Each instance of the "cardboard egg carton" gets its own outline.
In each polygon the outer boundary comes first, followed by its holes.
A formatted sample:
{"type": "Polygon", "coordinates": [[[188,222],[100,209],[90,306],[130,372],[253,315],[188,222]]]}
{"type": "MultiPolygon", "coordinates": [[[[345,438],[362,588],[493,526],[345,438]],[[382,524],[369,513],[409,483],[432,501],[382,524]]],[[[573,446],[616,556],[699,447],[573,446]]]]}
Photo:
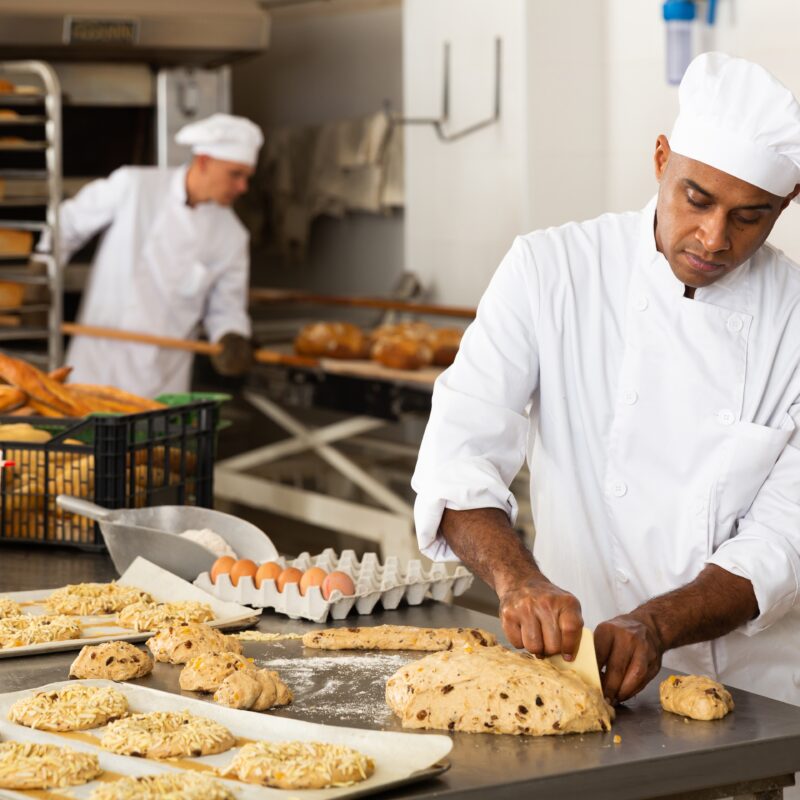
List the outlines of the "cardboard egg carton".
{"type": "Polygon", "coordinates": [[[456,597],[466,591],[473,581],[473,576],[463,565],[451,570],[445,564],[435,563],[426,571],[418,559],[409,560],[402,565],[397,557],[388,557],[382,565],[376,553],[367,553],[360,561],[353,550],[344,550],[338,558],[334,549],[328,548],[316,557],[304,552],[292,561],[282,557],[274,559],[282,568],[292,566],[304,571],[315,565],[329,572],[340,571],[350,575],[355,585],[355,595],[345,596],[335,589],[328,600],[324,599],[320,586],[309,587],[304,595],[300,595],[298,583],[288,583],[280,593],[274,580],[264,580],[257,589],[252,577],[241,577],[235,587],[227,574],[218,575],[216,583],[212,583],[209,572],[204,572],[194,581],[195,585],[220,599],[257,607],[271,608],[294,619],[301,618],[323,623],[330,616],[334,619],[343,619],[354,609],[360,615],[371,614],[379,602],[387,610],[395,609],[403,600],[409,605],[419,605],[429,592],[433,600],[442,601],[451,591],[456,597]]]}

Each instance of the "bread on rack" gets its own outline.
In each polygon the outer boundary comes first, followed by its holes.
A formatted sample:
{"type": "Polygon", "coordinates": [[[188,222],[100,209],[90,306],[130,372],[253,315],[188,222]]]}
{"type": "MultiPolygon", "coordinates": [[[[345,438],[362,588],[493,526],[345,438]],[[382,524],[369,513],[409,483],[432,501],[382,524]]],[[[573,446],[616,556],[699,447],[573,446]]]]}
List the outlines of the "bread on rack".
{"type": "Polygon", "coordinates": [[[0,309],[18,309],[23,303],[25,292],[25,286],[19,282],[4,281],[0,280],[0,309]]]}
{"type": "Polygon", "coordinates": [[[28,231],[9,229],[0,229],[0,255],[13,256],[18,256],[22,257],[30,254],[33,247],[33,236],[32,232],[28,231]]]}
{"type": "Polygon", "coordinates": [[[295,340],[294,345],[297,354],[306,356],[348,359],[360,359],[369,357],[369,339],[358,326],[345,322],[318,322],[306,326],[302,329],[295,340]]]}
{"type": "Polygon", "coordinates": [[[0,94],[9,94],[14,93],[16,88],[14,83],[4,78],[0,78],[0,94]]]}

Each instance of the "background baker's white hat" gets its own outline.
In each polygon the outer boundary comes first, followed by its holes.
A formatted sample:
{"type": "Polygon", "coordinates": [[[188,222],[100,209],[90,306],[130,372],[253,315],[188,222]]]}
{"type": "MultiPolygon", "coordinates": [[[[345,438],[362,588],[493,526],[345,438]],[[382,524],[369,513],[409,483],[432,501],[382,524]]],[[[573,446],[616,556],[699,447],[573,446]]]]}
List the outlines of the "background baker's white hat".
{"type": "Polygon", "coordinates": [[[800,105],[792,93],[764,68],[754,63],[711,51],[696,57],[688,67],[679,88],[680,111],[669,142],[673,151],[711,166],[778,196],[788,196],[800,181],[800,105]]]}
{"type": "Polygon", "coordinates": [[[185,125],[175,136],[176,143],[189,146],[194,154],[202,154],[220,159],[254,166],[257,160],[259,150],[264,140],[261,129],[251,121],[243,117],[217,113],[205,119],[185,125]]]}

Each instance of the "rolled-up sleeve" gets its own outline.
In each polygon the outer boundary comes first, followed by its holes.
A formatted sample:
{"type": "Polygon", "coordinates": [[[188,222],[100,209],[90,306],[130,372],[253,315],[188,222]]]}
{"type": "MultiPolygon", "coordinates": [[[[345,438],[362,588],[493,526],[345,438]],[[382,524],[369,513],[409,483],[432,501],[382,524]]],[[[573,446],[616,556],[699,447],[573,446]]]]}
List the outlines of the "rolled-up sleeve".
{"type": "Polygon", "coordinates": [[[753,635],[771,626],[789,611],[797,599],[800,588],[800,403],[792,406],[782,427],[794,429],[787,443],[747,513],[739,520],[736,535],[722,544],[708,561],[734,574],[748,579],[752,583],[759,608],[758,616],[740,629],[747,635],[753,635]]]}
{"type": "Polygon", "coordinates": [[[477,317],[466,331],[455,363],[438,378],[434,388],[430,418],[423,439],[411,487],[416,491],[415,521],[420,551],[435,561],[457,559],[438,530],[444,509],[466,510],[489,507],[505,510],[513,524],[518,508],[509,486],[525,460],[529,421],[525,410],[538,384],[539,361],[536,328],[539,304],[539,293],[534,259],[527,241],[519,237],[500,265],[478,307],[477,317]]]}

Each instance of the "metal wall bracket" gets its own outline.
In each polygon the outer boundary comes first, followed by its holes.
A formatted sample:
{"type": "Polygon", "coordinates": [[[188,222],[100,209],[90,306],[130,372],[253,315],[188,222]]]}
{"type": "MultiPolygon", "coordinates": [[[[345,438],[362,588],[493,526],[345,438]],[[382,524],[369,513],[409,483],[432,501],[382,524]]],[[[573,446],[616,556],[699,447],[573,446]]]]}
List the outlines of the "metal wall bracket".
{"type": "Polygon", "coordinates": [[[387,112],[393,124],[410,125],[429,125],[433,126],[440,140],[447,143],[457,140],[498,122],[500,118],[501,100],[501,91],[502,41],[498,36],[495,40],[494,77],[494,92],[493,115],[486,119],[471,125],[456,132],[447,132],[444,127],[449,120],[450,102],[450,42],[444,42],[443,84],[442,93],[442,109],[440,117],[436,118],[416,117],[404,117],[392,114],[387,107],[387,112]]]}

